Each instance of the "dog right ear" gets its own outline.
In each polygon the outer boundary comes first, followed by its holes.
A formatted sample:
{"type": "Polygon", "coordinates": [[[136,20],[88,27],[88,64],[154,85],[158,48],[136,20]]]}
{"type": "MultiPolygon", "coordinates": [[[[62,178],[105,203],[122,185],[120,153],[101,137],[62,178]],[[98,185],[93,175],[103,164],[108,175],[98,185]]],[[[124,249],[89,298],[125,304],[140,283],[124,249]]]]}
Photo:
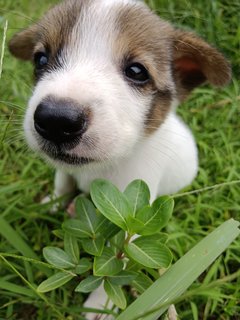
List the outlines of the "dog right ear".
{"type": "Polygon", "coordinates": [[[32,58],[34,47],[36,44],[37,29],[37,25],[33,25],[28,28],[14,35],[13,37],[8,44],[9,50],[15,57],[24,60],[31,60],[32,58]]]}

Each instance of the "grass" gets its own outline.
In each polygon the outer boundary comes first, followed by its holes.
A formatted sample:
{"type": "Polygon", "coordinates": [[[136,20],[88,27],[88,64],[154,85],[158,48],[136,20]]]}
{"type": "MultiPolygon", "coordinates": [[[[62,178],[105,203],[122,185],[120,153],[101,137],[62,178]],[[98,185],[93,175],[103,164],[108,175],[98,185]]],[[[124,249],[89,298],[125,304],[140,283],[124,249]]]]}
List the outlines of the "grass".
{"type": "MultiPolygon", "coordinates": [[[[58,229],[65,216],[65,212],[59,212],[55,215],[49,215],[49,205],[40,205],[39,200],[52,190],[53,170],[46,165],[27,149],[23,138],[21,125],[26,104],[32,88],[32,73],[30,65],[21,63],[10,57],[8,50],[2,51],[2,65],[0,64],[0,123],[0,280],[0,319],[81,319],[80,313],[83,296],[72,292],[69,286],[48,295],[36,295],[36,287],[50,270],[37,261],[42,257],[42,248],[47,245],[54,245],[57,239],[51,231],[58,229]],[[26,256],[32,259],[28,261],[8,256],[9,253],[26,256]]],[[[179,113],[190,126],[198,142],[200,163],[199,175],[192,185],[184,192],[227,182],[224,187],[218,187],[201,192],[176,197],[176,205],[173,218],[166,229],[171,234],[169,245],[173,252],[175,261],[180,257],[202,238],[228,218],[240,219],[240,184],[230,182],[240,179],[240,87],[238,78],[240,69],[240,3],[235,0],[226,1],[222,0],[182,1],[148,0],[147,2],[162,16],[178,26],[194,30],[210,42],[221,49],[231,62],[233,67],[233,81],[229,86],[221,90],[216,90],[206,86],[196,90],[188,101],[179,108],[179,113]]],[[[239,247],[240,243],[239,238],[213,264],[184,295],[177,305],[179,316],[183,320],[212,319],[232,320],[240,318],[240,275],[239,271],[240,261],[239,247]]],[[[0,0],[0,48],[4,48],[4,29],[8,20],[7,40],[14,33],[38,18],[48,7],[57,1],[34,2],[25,0],[0,0]]]]}

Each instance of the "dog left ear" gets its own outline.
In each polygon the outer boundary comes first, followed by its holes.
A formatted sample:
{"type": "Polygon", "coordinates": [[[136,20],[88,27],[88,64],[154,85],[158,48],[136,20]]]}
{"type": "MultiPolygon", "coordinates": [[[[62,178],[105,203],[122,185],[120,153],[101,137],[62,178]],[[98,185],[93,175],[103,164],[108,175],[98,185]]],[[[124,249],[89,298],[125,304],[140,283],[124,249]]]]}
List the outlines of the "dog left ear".
{"type": "Polygon", "coordinates": [[[13,37],[8,44],[9,50],[15,57],[24,60],[31,60],[33,53],[34,47],[36,44],[37,25],[33,25],[28,28],[14,35],[13,37]]]}
{"type": "Polygon", "coordinates": [[[207,81],[214,86],[225,86],[231,79],[231,69],[230,65],[223,55],[214,48],[212,47],[203,40],[192,33],[179,30],[175,30],[173,52],[173,75],[175,79],[180,100],[182,100],[196,87],[207,81]]]}

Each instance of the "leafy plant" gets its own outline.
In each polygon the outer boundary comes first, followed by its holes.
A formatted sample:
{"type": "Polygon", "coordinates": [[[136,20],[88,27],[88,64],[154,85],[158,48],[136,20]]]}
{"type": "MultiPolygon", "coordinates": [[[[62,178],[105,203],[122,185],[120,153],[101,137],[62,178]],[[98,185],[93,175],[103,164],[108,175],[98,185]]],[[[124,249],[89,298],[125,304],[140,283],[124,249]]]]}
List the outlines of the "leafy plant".
{"type": "Polygon", "coordinates": [[[149,188],[144,181],[136,180],[129,184],[122,194],[110,181],[96,180],[92,183],[90,192],[93,203],[87,197],[79,196],[75,199],[76,215],[74,219],[69,219],[63,223],[62,229],[54,233],[63,238],[63,249],[56,247],[47,247],[43,249],[43,254],[48,263],[59,271],[39,285],[37,291],[43,293],[59,288],[75,277],[79,280],[74,292],[90,293],[102,285],[109,299],[120,309],[125,310],[116,319],[139,320],[137,319],[154,320],[163,314],[171,303],[179,300],[184,292],[201,273],[216,259],[239,234],[239,222],[232,219],[228,220],[202,240],[171,267],[172,255],[167,245],[168,235],[161,232],[171,217],[174,205],[173,198],[166,196],[159,197],[151,205],[149,188]],[[124,290],[125,285],[130,285],[140,297],[126,309],[128,302],[124,290]],[[164,274],[160,277],[159,268],[164,274]]]}
{"type": "Polygon", "coordinates": [[[46,261],[59,271],[38,285],[38,292],[42,293],[50,291],[62,286],[77,276],[80,281],[74,291],[85,293],[91,292],[103,284],[106,294],[119,309],[126,309],[127,303],[123,287],[131,284],[139,294],[152,283],[152,276],[156,280],[160,275],[152,269],[168,268],[172,260],[172,255],[166,244],[168,236],[160,231],[166,225],[171,217],[174,205],[173,199],[167,196],[159,197],[150,205],[150,192],[146,183],[140,180],[135,180],[127,186],[126,190],[122,193],[112,184],[108,181],[102,180],[96,180],[92,183],[90,192],[93,203],[87,197],[79,196],[75,199],[76,215],[74,219],[69,219],[63,223],[62,230],[58,230],[57,234],[63,237],[64,248],[48,246],[43,249],[43,254],[46,261]],[[135,238],[137,233],[139,237],[135,238]]]}

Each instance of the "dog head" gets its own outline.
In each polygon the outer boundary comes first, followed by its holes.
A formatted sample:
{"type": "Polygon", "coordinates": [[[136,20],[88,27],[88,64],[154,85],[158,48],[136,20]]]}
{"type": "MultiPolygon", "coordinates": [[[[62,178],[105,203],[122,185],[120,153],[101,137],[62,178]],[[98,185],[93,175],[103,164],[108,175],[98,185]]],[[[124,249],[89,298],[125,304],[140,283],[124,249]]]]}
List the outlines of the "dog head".
{"type": "Polygon", "coordinates": [[[194,34],[176,29],[153,13],[143,3],[132,0],[66,0],[49,11],[39,22],[16,34],[9,43],[10,52],[18,58],[25,60],[32,60],[35,70],[36,85],[27,110],[24,124],[26,136],[30,146],[56,165],[79,166],[92,162],[113,161],[129,154],[137,143],[159,128],[177,101],[183,101],[196,86],[206,82],[219,87],[229,82],[231,74],[229,64],[219,52],[194,34]]]}

